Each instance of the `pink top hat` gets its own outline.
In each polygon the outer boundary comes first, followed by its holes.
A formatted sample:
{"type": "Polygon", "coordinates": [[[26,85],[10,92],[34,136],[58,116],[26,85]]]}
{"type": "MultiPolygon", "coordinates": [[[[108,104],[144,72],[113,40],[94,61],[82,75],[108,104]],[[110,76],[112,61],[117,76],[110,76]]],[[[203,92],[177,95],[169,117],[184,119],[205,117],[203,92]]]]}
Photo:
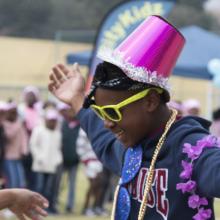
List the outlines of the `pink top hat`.
{"type": "Polygon", "coordinates": [[[133,80],[154,85],[165,89],[169,90],[167,81],[176,63],[178,57],[184,45],[185,40],[182,34],[173,26],[160,16],[156,16],[152,15],[142,22],[114,51],[110,50],[112,49],[103,48],[99,51],[97,56],[104,61],[111,63],[117,66],[123,70],[127,76],[133,80]]]}

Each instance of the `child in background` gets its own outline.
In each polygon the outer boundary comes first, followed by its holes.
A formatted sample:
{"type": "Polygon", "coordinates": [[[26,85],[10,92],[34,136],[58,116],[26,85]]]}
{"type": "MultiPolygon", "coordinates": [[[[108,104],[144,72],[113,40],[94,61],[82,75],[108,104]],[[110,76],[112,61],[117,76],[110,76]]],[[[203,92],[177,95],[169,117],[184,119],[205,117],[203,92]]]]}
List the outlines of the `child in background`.
{"type": "Polygon", "coordinates": [[[35,127],[31,135],[30,142],[30,147],[33,159],[32,169],[36,174],[36,179],[35,190],[45,196],[48,200],[50,204],[48,211],[49,213],[56,214],[54,208],[54,204],[53,195],[55,192],[55,178],[58,166],[62,163],[61,142],[61,130],[57,129],[58,113],[54,108],[46,110],[43,123],[35,127]]]}
{"type": "Polygon", "coordinates": [[[73,116],[73,112],[70,106],[67,105],[61,102],[58,106],[59,111],[63,119],[61,123],[62,141],[62,149],[63,163],[61,166],[60,175],[57,176],[57,182],[59,187],[59,183],[65,171],[68,175],[68,193],[66,205],[65,209],[66,213],[71,213],[74,211],[75,199],[75,193],[76,177],[78,166],[79,161],[79,157],[76,151],[76,141],[78,137],[79,132],[79,128],[80,128],[78,120],[76,120],[73,116]]]}
{"type": "Polygon", "coordinates": [[[22,123],[18,117],[17,109],[17,105],[13,102],[7,104],[7,108],[5,120],[3,122],[3,126],[5,134],[6,139],[6,143],[4,149],[4,173],[6,177],[6,187],[9,188],[22,188],[26,186],[25,179],[24,170],[22,162],[22,158],[28,153],[27,140],[27,134],[25,128],[24,128],[22,123]]]}
{"type": "MultiPolygon", "coordinates": [[[[29,147],[29,139],[32,132],[35,127],[39,124],[41,119],[42,109],[39,96],[39,91],[37,87],[33,86],[26,86],[23,91],[22,94],[22,102],[18,107],[18,112],[21,119],[28,135],[28,149],[29,147]]],[[[23,158],[23,164],[24,166],[27,185],[27,189],[28,188],[32,190],[34,189],[35,180],[35,176],[31,169],[32,165],[32,159],[31,154],[29,149],[29,152],[27,156],[23,158]]]]}
{"type": "Polygon", "coordinates": [[[79,133],[79,136],[77,140],[77,152],[80,158],[80,160],[84,166],[85,172],[85,174],[89,181],[89,187],[87,191],[84,204],[83,211],[82,213],[87,216],[93,216],[97,215],[96,210],[99,210],[100,207],[97,206],[102,196],[102,175],[103,167],[101,163],[97,158],[93,150],[85,132],[81,129],[79,133]]]}
{"type": "Polygon", "coordinates": [[[199,116],[201,112],[200,113],[201,109],[201,106],[199,101],[195,99],[189,99],[184,101],[182,107],[183,105],[183,115],[186,116],[190,116],[188,115],[195,116],[199,116]]]}
{"type": "Polygon", "coordinates": [[[1,101],[0,102],[0,188],[2,188],[5,182],[5,180],[3,174],[3,168],[4,154],[4,150],[6,142],[6,138],[4,129],[3,124],[4,119],[5,121],[5,116],[7,108],[7,104],[5,102],[1,101]]]}
{"type": "Polygon", "coordinates": [[[220,137],[220,108],[216,109],[214,112],[213,110],[212,119],[213,119],[210,129],[210,133],[216,136],[216,137],[220,137]]]}
{"type": "Polygon", "coordinates": [[[167,103],[167,104],[169,108],[172,108],[177,110],[178,114],[179,117],[180,115],[180,118],[183,114],[183,107],[181,101],[172,100],[167,103]]]}
{"type": "Polygon", "coordinates": [[[39,100],[39,91],[36,87],[32,86],[28,86],[26,87],[25,87],[22,94],[23,102],[19,105],[18,109],[19,115],[21,118],[27,130],[28,136],[30,136],[32,131],[36,125],[38,125],[40,122],[40,115],[42,111],[39,100]]]}

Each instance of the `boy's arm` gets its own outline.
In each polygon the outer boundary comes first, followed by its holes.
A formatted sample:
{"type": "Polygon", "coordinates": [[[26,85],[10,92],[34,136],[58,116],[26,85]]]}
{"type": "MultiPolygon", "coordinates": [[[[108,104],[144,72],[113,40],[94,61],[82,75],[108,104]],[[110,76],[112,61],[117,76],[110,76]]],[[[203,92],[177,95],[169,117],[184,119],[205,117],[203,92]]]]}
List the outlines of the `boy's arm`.
{"type": "Polygon", "coordinates": [[[212,148],[208,148],[204,149],[200,157],[195,161],[194,166],[193,178],[195,178],[199,192],[201,192],[204,196],[209,197],[216,197],[220,198],[220,148],[214,147],[212,148]]]}
{"type": "MultiPolygon", "coordinates": [[[[216,142],[215,140],[207,142],[207,141],[201,143],[201,140],[205,140],[203,139],[211,136],[206,130],[198,133],[195,129],[192,133],[189,129],[189,134],[187,134],[179,146],[183,146],[183,148],[180,148],[181,152],[180,153],[181,158],[177,159],[178,163],[177,167],[181,166],[181,172],[183,171],[183,167],[180,164],[182,160],[183,160],[189,163],[191,161],[188,157],[186,152],[183,152],[184,148],[184,144],[189,143],[193,145],[189,148],[184,150],[191,153],[194,152],[190,150],[190,148],[199,154],[200,156],[192,162],[193,167],[192,172],[192,180],[196,182],[196,189],[200,196],[211,197],[220,197],[220,159],[220,147],[216,147],[216,142]],[[203,151],[194,150],[199,149],[198,146],[203,146],[203,151]],[[199,139],[200,143],[201,144],[197,144],[199,139]],[[211,145],[208,148],[207,145],[211,145]]],[[[183,181],[183,180],[178,182],[186,182],[187,180],[183,181]]]]}

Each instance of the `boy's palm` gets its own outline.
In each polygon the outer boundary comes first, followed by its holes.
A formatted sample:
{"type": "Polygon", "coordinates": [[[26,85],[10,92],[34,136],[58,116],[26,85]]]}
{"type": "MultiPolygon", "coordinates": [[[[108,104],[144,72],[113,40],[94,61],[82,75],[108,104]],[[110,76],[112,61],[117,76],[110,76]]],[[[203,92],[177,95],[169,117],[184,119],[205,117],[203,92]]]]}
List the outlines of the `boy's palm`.
{"type": "Polygon", "coordinates": [[[50,76],[51,82],[50,82],[48,87],[51,92],[60,100],[70,105],[72,104],[72,102],[79,100],[77,99],[82,99],[84,96],[85,85],[85,81],[78,68],[77,64],[74,64],[73,68],[71,70],[67,68],[63,65],[61,64],[57,64],[52,70],[52,72],[50,76]]]}

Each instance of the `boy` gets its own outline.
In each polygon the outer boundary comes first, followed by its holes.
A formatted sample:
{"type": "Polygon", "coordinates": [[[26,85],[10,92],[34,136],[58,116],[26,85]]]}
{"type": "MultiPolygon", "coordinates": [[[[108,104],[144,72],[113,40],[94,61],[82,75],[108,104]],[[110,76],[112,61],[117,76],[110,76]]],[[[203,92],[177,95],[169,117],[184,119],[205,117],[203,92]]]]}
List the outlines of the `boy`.
{"type": "Polygon", "coordinates": [[[50,76],[51,81],[49,85],[50,91],[61,100],[71,105],[80,121],[82,127],[86,132],[98,157],[107,168],[121,176],[119,184],[116,190],[115,199],[113,206],[112,219],[119,220],[154,220],[166,219],[175,220],[178,212],[182,214],[178,216],[178,220],[195,219],[214,219],[213,208],[213,196],[220,196],[219,176],[220,152],[217,146],[217,139],[208,135],[209,122],[205,120],[191,117],[179,118],[175,110],[170,110],[166,104],[170,99],[167,81],[170,74],[183,47],[185,41],[182,35],[170,24],[162,18],[157,16],[150,16],[124,41],[113,52],[105,51],[98,55],[104,62],[97,66],[95,75],[90,93],[84,103],[84,83],[76,63],[71,71],[61,64],[54,67],[50,76]],[[91,108],[103,121],[99,120],[91,110],[84,108],[91,107],[91,108]]]}

